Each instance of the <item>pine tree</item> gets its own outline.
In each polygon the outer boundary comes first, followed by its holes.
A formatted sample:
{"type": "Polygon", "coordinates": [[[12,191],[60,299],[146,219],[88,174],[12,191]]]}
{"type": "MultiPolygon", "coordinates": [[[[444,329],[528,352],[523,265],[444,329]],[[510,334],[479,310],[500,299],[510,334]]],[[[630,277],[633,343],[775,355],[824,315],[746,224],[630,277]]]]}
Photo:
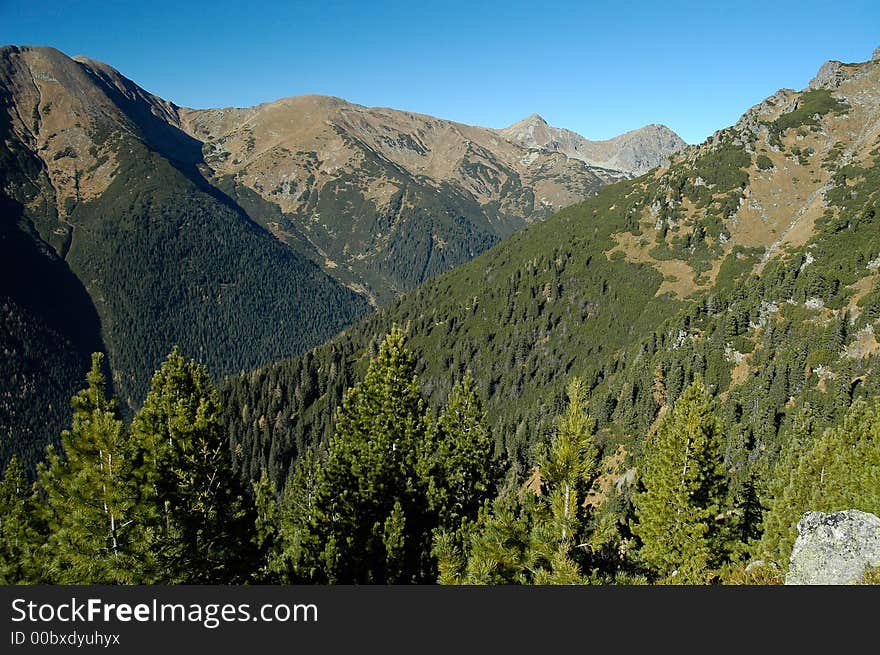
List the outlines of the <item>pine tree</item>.
{"type": "Polygon", "coordinates": [[[427,514],[426,492],[419,472],[418,457],[426,430],[420,387],[416,377],[414,357],[406,348],[401,330],[396,325],[382,343],[362,382],[347,391],[336,417],[336,430],[329,444],[327,457],[316,492],[316,529],[323,545],[322,561],[327,581],[334,583],[399,583],[424,581],[430,574],[430,520],[427,514]]]}
{"type": "Polygon", "coordinates": [[[29,519],[29,501],[31,494],[20,460],[14,456],[8,462],[0,483],[0,584],[7,585],[28,582],[32,572],[30,567],[31,551],[35,545],[32,540],[29,519]]]}
{"type": "Polygon", "coordinates": [[[869,402],[860,400],[853,403],[840,425],[827,429],[804,448],[790,450],[777,469],[778,482],[773,483],[778,496],[772,499],[765,523],[765,532],[758,552],[773,560],[783,569],[787,569],[791,548],[797,535],[796,525],[806,511],[832,512],[849,509],[856,509],[880,515],[880,403],[875,399],[869,402]]]}
{"type": "Polygon", "coordinates": [[[276,496],[275,485],[271,482],[267,473],[264,468],[258,482],[253,483],[255,518],[255,532],[256,552],[260,565],[254,576],[254,581],[259,582],[274,582],[275,572],[271,566],[277,558],[282,547],[280,535],[280,515],[279,506],[276,496]]]}
{"type": "Polygon", "coordinates": [[[632,531],[642,540],[641,559],[660,576],[676,575],[678,580],[684,582],[705,582],[710,571],[720,566],[726,557],[723,525],[720,518],[727,502],[727,482],[724,466],[720,423],[713,413],[710,396],[700,380],[696,380],[675,403],[671,413],[665,416],[656,435],[651,436],[645,446],[644,467],[641,478],[644,490],[634,498],[637,522],[632,531]]]}
{"type": "Polygon", "coordinates": [[[87,379],[88,386],[73,398],[73,428],[62,434],[62,449],[60,454],[50,447],[46,463],[38,470],[39,486],[45,497],[45,518],[49,534],[42,550],[48,580],[55,583],[86,584],[132,583],[139,582],[139,573],[145,557],[143,550],[143,516],[136,489],[130,479],[131,463],[126,435],[115,402],[106,397],[106,381],[102,371],[103,355],[95,352],[87,379]]]}
{"type": "Polygon", "coordinates": [[[317,517],[316,493],[321,476],[321,462],[316,448],[309,448],[301,454],[291,469],[280,501],[278,535],[278,550],[269,554],[268,568],[281,584],[293,584],[327,580],[321,561],[322,547],[316,527],[317,517]]]}
{"type": "Polygon", "coordinates": [[[558,417],[555,434],[547,450],[539,458],[539,465],[533,472],[534,485],[521,489],[519,494],[505,494],[481,509],[476,524],[467,531],[463,549],[446,534],[441,534],[435,542],[442,583],[497,584],[501,583],[576,584],[586,580],[579,537],[583,535],[583,501],[595,467],[598,452],[592,438],[593,420],[587,415],[582,382],[575,377],[568,386],[568,404],[564,413],[558,417]]]}
{"type": "Polygon", "coordinates": [[[530,542],[534,525],[536,497],[528,491],[521,496],[508,494],[495,499],[491,504],[487,502],[478,514],[478,518],[466,541],[466,550],[460,553],[451,542],[438,542],[439,569],[443,575],[442,582],[447,585],[460,583],[481,585],[514,584],[529,584],[532,580],[530,542]]]}
{"type": "Polygon", "coordinates": [[[539,467],[545,486],[545,518],[537,523],[538,528],[533,535],[532,546],[535,556],[536,584],[571,584],[583,581],[575,559],[576,537],[581,536],[582,522],[582,503],[587,490],[587,485],[595,469],[598,452],[592,438],[593,421],[586,412],[582,381],[575,377],[568,386],[568,405],[565,413],[558,418],[556,434],[546,455],[542,458],[539,467]]]}
{"type": "Polygon", "coordinates": [[[420,455],[420,465],[426,480],[429,503],[439,526],[442,530],[460,531],[464,521],[473,521],[484,501],[493,497],[500,474],[500,465],[496,456],[493,436],[487,425],[486,414],[471,377],[467,375],[452,388],[444,408],[437,420],[430,427],[420,455]]]}
{"type": "Polygon", "coordinates": [[[222,426],[219,397],[206,369],[194,361],[186,361],[176,346],[154,376],[143,407],[133,420],[132,428],[135,456],[135,479],[150,510],[150,547],[157,563],[149,581],[167,583],[237,583],[247,579],[256,561],[256,528],[253,502],[233,469],[228,438],[222,426]]]}

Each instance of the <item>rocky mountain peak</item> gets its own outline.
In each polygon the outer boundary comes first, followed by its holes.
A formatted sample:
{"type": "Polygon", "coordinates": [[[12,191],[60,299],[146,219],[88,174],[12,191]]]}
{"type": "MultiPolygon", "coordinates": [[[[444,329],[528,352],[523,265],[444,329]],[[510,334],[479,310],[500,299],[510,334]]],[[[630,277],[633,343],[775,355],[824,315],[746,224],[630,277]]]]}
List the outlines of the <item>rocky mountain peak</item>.
{"type": "Polygon", "coordinates": [[[604,141],[592,141],[573,131],[551,126],[539,114],[533,114],[521,121],[498,131],[506,139],[524,147],[563,154],[570,158],[582,161],[592,166],[624,171],[631,175],[638,175],[667,162],[669,155],[684,148],[686,144],[675,132],[663,125],[653,123],[604,141]]]}

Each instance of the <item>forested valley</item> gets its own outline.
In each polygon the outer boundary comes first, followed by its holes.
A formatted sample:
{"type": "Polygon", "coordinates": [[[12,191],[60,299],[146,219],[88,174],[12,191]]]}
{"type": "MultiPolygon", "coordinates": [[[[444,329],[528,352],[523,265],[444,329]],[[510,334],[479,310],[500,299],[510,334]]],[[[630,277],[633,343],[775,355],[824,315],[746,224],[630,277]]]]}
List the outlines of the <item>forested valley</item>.
{"type": "MultiPolygon", "coordinates": [[[[73,277],[64,295],[44,284],[47,302],[26,304],[20,288],[2,308],[8,324],[7,386],[0,403],[19,438],[0,441],[0,455],[8,459],[0,489],[0,580],[9,583],[777,584],[784,581],[803,514],[853,509],[880,515],[880,227],[880,66],[879,60],[857,64],[829,63],[805,91],[782,90],[743,115],[739,122],[644,175],[605,186],[596,195],[506,237],[474,259],[425,282],[345,329],[362,311],[343,302],[351,289],[319,283],[315,266],[272,278],[271,271],[294,257],[178,169],[179,162],[151,169],[169,173],[136,198],[117,194],[131,221],[103,221],[110,210],[81,215],[81,229],[147,231],[155,249],[133,254],[131,272],[108,250],[71,251],[68,261],[95,269],[116,294],[94,306],[73,277]],[[222,277],[204,282],[240,300],[215,306],[187,295],[174,322],[148,320],[156,291],[173,298],[178,291],[172,273],[188,262],[241,273],[251,286],[228,288],[222,277]],[[172,231],[218,219],[252,236],[247,267],[237,257],[241,235],[214,243],[207,229],[173,242],[190,254],[156,268],[172,231]],[[251,357],[252,326],[277,351],[303,354],[265,364],[251,357]],[[319,326],[298,298],[350,309],[319,326]],[[68,410],[66,380],[90,356],[90,371],[68,410]],[[82,301],[87,310],[80,335],[63,320],[66,308],[82,301]],[[44,423],[63,423],[47,452],[37,435],[44,423]],[[273,310],[277,325],[259,318],[269,295],[289,303],[273,310]],[[41,345],[63,342],[65,356],[41,358],[41,345]],[[229,323],[215,352],[216,322],[229,323]],[[99,323],[111,303],[119,322],[99,323]],[[108,359],[127,362],[127,382],[108,359]],[[22,404],[38,392],[52,403],[22,404]],[[102,348],[98,334],[111,337],[115,347],[102,348]],[[143,387],[144,401],[135,402],[132,389],[143,387]],[[242,307],[249,321],[233,322],[242,307]],[[282,291],[266,291],[265,277],[282,291]]],[[[13,247],[35,226],[23,220],[7,231],[13,247]]],[[[63,272],[68,264],[50,258],[40,263],[63,272]]]]}

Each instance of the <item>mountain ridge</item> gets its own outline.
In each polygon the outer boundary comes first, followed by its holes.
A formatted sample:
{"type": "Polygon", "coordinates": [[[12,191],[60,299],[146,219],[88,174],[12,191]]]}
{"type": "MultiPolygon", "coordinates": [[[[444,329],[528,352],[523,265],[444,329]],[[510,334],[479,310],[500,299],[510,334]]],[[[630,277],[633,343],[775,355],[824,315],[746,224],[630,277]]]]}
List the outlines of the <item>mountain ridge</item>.
{"type": "Polygon", "coordinates": [[[687,145],[677,134],[664,125],[652,123],[605,140],[590,140],[569,129],[553,127],[539,114],[532,114],[524,119],[497,131],[503,136],[526,147],[562,153],[569,157],[581,160],[590,165],[613,169],[623,170],[633,175],[639,175],[657,166],[667,164],[671,155],[684,149],[687,145]]]}
{"type": "Polygon", "coordinates": [[[0,122],[0,255],[5,271],[0,283],[0,303],[3,307],[4,376],[0,388],[0,461],[17,453],[33,466],[69,423],[68,402],[88,369],[88,351],[106,351],[113,386],[125,410],[140,404],[151,374],[175,343],[201,358],[217,371],[240,371],[317,345],[368,311],[367,302],[322,272],[310,259],[284,246],[200,174],[201,147],[173,123],[173,108],[114,71],[76,61],[51,48],[0,48],[0,122]]]}

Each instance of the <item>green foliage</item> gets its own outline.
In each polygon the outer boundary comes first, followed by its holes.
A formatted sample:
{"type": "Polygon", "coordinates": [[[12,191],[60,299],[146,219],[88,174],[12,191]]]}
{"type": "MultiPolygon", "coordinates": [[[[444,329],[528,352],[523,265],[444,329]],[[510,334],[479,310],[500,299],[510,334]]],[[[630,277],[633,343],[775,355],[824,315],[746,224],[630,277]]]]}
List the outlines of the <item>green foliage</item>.
{"type": "Polygon", "coordinates": [[[270,580],[288,584],[325,580],[321,559],[322,549],[320,538],[314,525],[318,517],[316,501],[318,486],[322,481],[320,473],[321,462],[315,449],[309,449],[298,458],[284,489],[276,514],[278,518],[276,547],[268,552],[267,569],[270,580]]]}
{"type": "Polygon", "coordinates": [[[582,584],[587,580],[586,561],[581,540],[584,535],[584,515],[583,500],[595,470],[598,452],[593,439],[593,420],[586,414],[582,382],[576,378],[569,383],[567,409],[558,419],[555,434],[549,446],[541,456],[532,478],[537,486],[522,490],[518,496],[507,495],[485,505],[462,547],[443,535],[434,544],[440,560],[441,583],[465,582],[472,584],[523,583],[546,584],[582,584]]]}
{"type": "Polygon", "coordinates": [[[149,581],[168,583],[234,583],[246,580],[254,564],[256,519],[252,501],[233,468],[228,449],[228,438],[222,427],[218,394],[204,366],[184,359],[176,346],[153,378],[144,406],[134,418],[131,429],[134,475],[148,512],[147,525],[148,545],[155,558],[155,569],[144,574],[149,581]]]}
{"type": "Polygon", "coordinates": [[[571,584],[581,580],[581,571],[575,560],[578,554],[576,550],[582,546],[576,542],[583,537],[583,500],[595,469],[598,452],[593,439],[594,421],[587,415],[582,381],[575,377],[568,386],[568,406],[565,413],[559,417],[555,436],[548,451],[539,461],[539,470],[544,481],[549,517],[537,523],[532,546],[538,556],[534,572],[536,584],[571,584]]]}
{"type": "MultiPolygon", "coordinates": [[[[748,181],[749,153],[724,135],[692,165],[680,160],[660,179],[628,180],[513,236],[473,262],[427,283],[313,352],[225,380],[220,401],[202,374],[187,370],[182,360],[156,375],[157,390],[134,422],[135,445],[120,449],[131,465],[143,551],[129,575],[155,581],[366,582],[558,582],[639,581],[644,572],[661,581],[771,582],[787,557],[798,512],[849,502],[873,503],[873,426],[877,419],[859,403],[880,394],[879,357],[857,347],[880,316],[880,299],[870,280],[879,251],[880,166],[864,159],[837,168],[826,196],[829,206],[811,242],[778,255],[753,276],[761,250],[736,247],[723,262],[714,287],[685,301],[657,295],[663,277],[650,265],[628,262],[614,235],[640,233],[639,218],[658,201],[664,230],[675,221],[678,229],[658,240],[654,253],[705,270],[721,256],[727,218],[737,209],[748,181]],[[601,505],[583,505],[595,464],[594,439],[606,454],[624,445],[623,475],[601,488],[601,505]],[[203,481],[222,477],[237,486],[225,439],[230,439],[237,471],[258,483],[251,489],[214,490],[203,481]],[[496,497],[496,452],[510,465],[504,493],[496,497]],[[574,373],[584,380],[564,411],[564,381],[574,373]],[[396,323],[407,324],[409,352],[396,328],[383,345],[377,337],[396,323]],[[682,223],[682,198],[688,197],[704,214],[682,223]],[[747,553],[772,563],[745,567],[739,560],[747,553]],[[643,474],[638,494],[627,481],[637,468],[643,474]],[[712,408],[707,389],[725,398],[712,408]],[[853,290],[868,291],[853,308],[853,290]],[[643,542],[634,558],[633,533],[643,542]]],[[[185,343],[211,352],[218,323],[238,316],[226,304],[245,300],[210,281],[191,287],[160,278],[184,278],[203,267],[201,249],[228,264],[225,245],[215,252],[187,231],[213,233],[212,220],[237,222],[236,203],[266,225],[292,219],[231,188],[231,202],[172,165],[156,165],[141,150],[131,154],[142,174],[152,170],[167,189],[129,178],[136,195],[104,198],[140,220],[111,225],[86,205],[70,208],[89,234],[148,244],[147,252],[132,255],[142,280],[124,280],[129,297],[106,301],[125,321],[107,324],[107,347],[128,405],[156,361],[124,353],[145,338],[153,350],[188,329],[199,338],[185,343]],[[157,285],[180,313],[153,306],[163,334],[150,333],[141,285],[157,285]],[[180,233],[175,265],[154,266],[159,246],[180,233]]],[[[0,401],[10,425],[37,426],[34,417],[13,416],[16,401],[43,379],[47,388],[40,401],[58,397],[77,361],[44,360],[60,373],[35,373],[53,338],[75,340],[51,308],[26,306],[9,290],[2,305],[13,328],[2,343],[14,356],[0,401]]],[[[415,216],[386,216],[383,231],[396,221],[398,239],[385,254],[364,263],[375,278],[409,287],[472,254],[433,247],[433,234],[455,234],[478,249],[490,244],[478,235],[493,233],[457,201],[428,231],[419,232],[415,216]]],[[[16,517],[33,503],[29,526],[5,519],[0,528],[61,544],[64,502],[40,510],[41,498],[15,496],[12,481],[0,498],[16,517]]],[[[256,336],[225,327],[220,372],[251,364],[252,343],[284,343],[284,329],[256,336]]],[[[814,127],[816,116],[844,110],[832,96],[809,92],[770,131],[814,127]]],[[[105,251],[72,244],[70,262],[77,275],[91,256],[111,273],[90,269],[90,294],[126,271],[105,251]]],[[[78,454],[52,459],[57,476],[43,476],[45,488],[75,488],[82,498],[95,477],[74,475],[78,454]]],[[[17,208],[15,229],[39,246],[53,218],[17,208]]],[[[73,422],[89,439],[129,441],[117,422],[73,422]]],[[[354,213],[370,210],[352,178],[333,186],[334,196],[354,213]]],[[[23,448],[0,439],[1,457],[35,452],[40,441],[28,432],[23,448]]],[[[69,524],[86,525],[84,510],[71,500],[69,524]]],[[[351,232],[362,246],[381,238],[359,227],[351,232]]],[[[33,561],[9,575],[38,580],[33,561]]],[[[467,161],[465,170],[476,176],[488,174],[478,161],[467,161]]],[[[315,256],[305,241],[287,245],[306,257],[315,256]]],[[[220,265],[236,279],[252,268],[220,265]]],[[[770,158],[760,154],[754,163],[764,171],[770,158]]],[[[812,153],[791,149],[803,165],[812,153]]],[[[66,546],[50,557],[73,559],[66,546]]],[[[255,244],[267,236],[253,225],[255,244]]],[[[247,304],[248,321],[261,312],[247,304]]]]}
{"type": "Polygon", "coordinates": [[[427,494],[430,508],[437,514],[439,528],[446,530],[461,530],[464,523],[475,518],[484,501],[495,495],[495,486],[501,474],[500,462],[495,455],[495,442],[487,423],[487,417],[473,380],[469,374],[455,384],[437,420],[429,427],[421,461],[424,475],[428,482],[427,494]]]}
{"type": "Polygon", "coordinates": [[[259,481],[253,484],[254,509],[255,513],[255,533],[254,537],[256,549],[254,555],[255,562],[262,563],[254,575],[254,581],[263,582],[271,581],[278,572],[277,563],[282,556],[282,544],[280,532],[281,520],[275,487],[264,471],[259,481]]]}
{"type": "Polygon", "coordinates": [[[745,169],[751,164],[751,156],[742,147],[725,144],[703,155],[694,162],[693,169],[694,177],[702,177],[707,185],[714,185],[712,192],[716,194],[744,188],[748,185],[749,177],[745,169]]]}
{"type": "Polygon", "coordinates": [[[28,579],[31,574],[30,568],[31,550],[36,546],[31,537],[28,520],[30,491],[21,462],[14,456],[7,465],[0,481],[0,584],[7,585],[14,584],[28,579]]]}
{"type": "Polygon", "coordinates": [[[120,393],[131,407],[137,406],[147,391],[148,372],[155,370],[173,344],[199,355],[211,369],[223,374],[255,367],[286,355],[316,346],[362,315],[367,309],[366,301],[328,278],[319,268],[280,243],[256,225],[235,205],[190,181],[164,159],[135,148],[108,189],[99,199],[78,205],[73,219],[79,225],[67,259],[77,276],[90,281],[90,295],[103,297],[99,310],[120,393]],[[125,257],[119,257],[119,244],[127,244],[125,257]]]}
{"type": "Polygon", "coordinates": [[[481,509],[475,525],[465,545],[466,551],[462,552],[441,542],[436,547],[440,557],[440,570],[445,584],[528,584],[532,578],[530,568],[532,558],[530,546],[531,534],[534,528],[533,521],[535,517],[534,506],[537,501],[534,496],[526,492],[519,498],[510,494],[501,496],[481,509]]]}
{"type": "Polygon", "coordinates": [[[816,116],[820,117],[830,113],[834,115],[849,112],[850,106],[845,102],[834,98],[829,89],[815,89],[802,93],[797,100],[796,107],[791,111],[784,113],[772,122],[767,124],[770,130],[771,142],[779,143],[779,137],[789,129],[804,126],[814,126],[818,124],[816,116]]]}
{"type": "MultiPolygon", "coordinates": [[[[602,383],[606,373],[602,366],[618,349],[637,341],[655,329],[657,321],[674,313],[682,304],[668,295],[656,296],[663,277],[650,265],[609,259],[602,253],[615,245],[612,233],[625,228],[650,199],[639,183],[628,181],[605,187],[598,196],[511,236],[491,251],[421,286],[418,290],[374,314],[325,345],[301,357],[228,379],[223,386],[226,423],[243,455],[244,472],[255,479],[265,467],[279,487],[284,484],[290,463],[299,452],[330,437],[333,430],[333,412],[346,388],[354,384],[377,347],[375,335],[387,333],[391,324],[409,325],[409,340],[429,403],[441,406],[453,383],[471,369],[481,395],[486,399],[486,411],[499,448],[521,478],[527,473],[532,445],[552,430],[557,406],[565,396],[564,380],[577,372],[589,392],[602,383]]],[[[608,423],[605,414],[593,412],[601,427],[608,423]]]]}
{"type": "Polygon", "coordinates": [[[145,554],[144,518],[137,491],[131,480],[132,462],[129,445],[115,402],[106,398],[106,382],[102,372],[102,354],[95,353],[87,378],[88,386],[73,398],[73,429],[62,434],[62,453],[57,453],[50,447],[47,465],[40,465],[39,486],[46,499],[45,508],[49,536],[39,554],[45,566],[44,579],[54,583],[105,584],[138,582],[145,554]]]}
{"type": "Polygon", "coordinates": [[[637,523],[633,529],[642,542],[641,559],[662,577],[676,576],[678,581],[689,583],[706,581],[711,571],[723,564],[727,556],[723,534],[724,516],[727,500],[727,480],[724,465],[720,422],[713,413],[710,396],[701,382],[696,380],[685,392],[662,422],[656,434],[648,438],[641,477],[644,490],[635,497],[637,523]]]}
{"type": "Polygon", "coordinates": [[[761,170],[769,170],[775,167],[772,161],[766,154],[761,154],[757,156],[755,163],[758,169],[761,170]]]}
{"type": "Polygon", "coordinates": [[[60,433],[69,423],[69,403],[89,368],[91,352],[105,349],[100,338],[100,322],[91,298],[63,259],[41,237],[35,225],[54,219],[55,208],[37,200],[42,196],[39,188],[21,178],[25,175],[34,175],[33,180],[40,180],[41,170],[35,157],[14,146],[14,139],[4,141],[4,123],[0,118],[0,139],[5,145],[0,151],[0,349],[3,353],[0,363],[0,470],[12,456],[17,456],[31,480],[37,464],[44,457],[47,444],[58,445],[60,433]],[[18,189],[22,196],[17,199],[8,197],[2,189],[18,189]]]}
{"type": "Polygon", "coordinates": [[[347,391],[336,419],[336,431],[329,444],[326,462],[321,470],[315,497],[316,513],[315,528],[325,546],[321,558],[328,581],[332,583],[395,583],[423,581],[429,572],[429,543],[425,537],[425,491],[418,464],[419,452],[425,439],[424,409],[413,356],[404,346],[402,331],[395,327],[381,345],[362,382],[347,391]]]}
{"type": "Polygon", "coordinates": [[[93,138],[115,149],[118,171],[109,187],[98,198],[68,203],[69,215],[59,220],[53,188],[39,159],[9,131],[7,121],[0,117],[0,141],[11,144],[0,156],[0,345],[10,354],[0,365],[0,432],[0,467],[15,453],[31,472],[51,442],[57,446],[67,404],[89,366],[90,352],[105,351],[124,414],[130,415],[143,401],[151,375],[175,342],[224,376],[314,348],[366,313],[369,307],[366,299],[331,279],[312,261],[256,224],[234,201],[206,183],[195,167],[192,139],[166,125],[159,141],[105,124],[108,133],[93,138]]]}
{"type": "Polygon", "coordinates": [[[786,456],[780,461],[761,544],[758,551],[787,570],[788,556],[797,534],[796,524],[806,511],[833,512],[848,509],[857,509],[876,514],[880,513],[880,403],[873,399],[869,402],[859,400],[853,403],[840,425],[825,430],[821,436],[815,436],[808,414],[800,421],[798,439],[792,440],[786,456]]]}
{"type": "Polygon", "coordinates": [[[722,570],[721,575],[722,585],[744,585],[761,586],[780,585],[784,584],[784,573],[774,565],[759,560],[748,564],[740,563],[726,565],[722,570]]]}

